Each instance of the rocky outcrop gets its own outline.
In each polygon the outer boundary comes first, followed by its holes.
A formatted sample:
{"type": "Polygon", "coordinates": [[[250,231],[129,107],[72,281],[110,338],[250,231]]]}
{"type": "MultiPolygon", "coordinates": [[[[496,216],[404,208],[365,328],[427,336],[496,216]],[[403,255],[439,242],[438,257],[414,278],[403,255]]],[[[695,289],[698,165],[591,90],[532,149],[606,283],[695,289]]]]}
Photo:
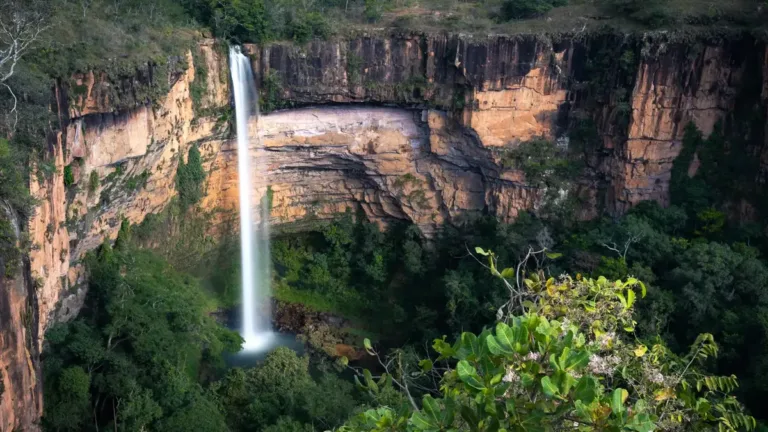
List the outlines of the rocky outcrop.
{"type": "MultiPolygon", "coordinates": [[[[288,43],[249,48],[259,80],[280,103],[274,105],[364,102],[444,110],[485,147],[511,147],[537,136],[568,141],[569,136],[586,123],[593,124],[592,141],[582,144],[588,166],[582,181],[587,202],[583,213],[588,216],[606,210],[617,215],[639,202],[650,199],[667,204],[671,165],[680,150],[683,128],[691,121],[707,135],[719,119],[736,126],[741,120],[732,114],[740,106],[754,107],[765,125],[767,106],[766,42],[741,33],[698,38],[664,34],[633,36],[595,34],[556,41],[534,36],[502,36],[482,37],[438,35],[364,35],[344,41],[314,41],[301,48],[288,43]]],[[[764,140],[756,139],[752,149],[757,158],[768,153],[764,140]]],[[[766,162],[754,181],[764,176],[766,162]]]]}
{"type": "MultiPolygon", "coordinates": [[[[25,275],[28,264],[25,259],[9,259],[0,254],[0,431],[27,430],[35,429],[42,410],[42,395],[40,391],[38,350],[35,341],[39,339],[35,324],[37,315],[34,308],[34,287],[25,275]]],[[[22,239],[21,222],[12,209],[4,202],[0,200],[0,243],[8,241],[20,244],[22,239]]]]}
{"type": "MultiPolygon", "coordinates": [[[[707,136],[712,132],[717,122],[722,121],[724,127],[737,134],[749,134],[749,130],[737,130],[747,118],[756,115],[758,128],[768,126],[768,94],[764,90],[768,82],[768,70],[764,67],[768,59],[768,45],[745,38],[741,41],[725,42],[715,45],[694,45],[678,44],[670,46],[647,58],[638,68],[636,83],[631,97],[632,115],[625,144],[616,155],[619,161],[616,208],[620,213],[643,200],[654,200],[668,205],[672,163],[681,150],[681,142],[686,124],[692,122],[707,136]]],[[[757,157],[768,149],[768,141],[757,139],[749,150],[757,157]]],[[[761,173],[755,173],[755,183],[765,174],[765,165],[761,173]]],[[[695,174],[695,167],[691,167],[689,175],[695,174]]],[[[768,140],[768,134],[762,134],[768,140]]]]}
{"type": "MultiPolygon", "coordinates": [[[[259,138],[252,141],[252,158],[264,167],[263,171],[255,170],[253,202],[259,203],[269,187],[272,194],[272,222],[276,224],[313,222],[334,217],[348,209],[362,209],[370,220],[385,222],[389,220],[408,220],[419,225],[427,235],[446,221],[456,221],[468,213],[487,210],[506,220],[512,220],[519,209],[528,208],[536,194],[521,181],[503,177],[503,171],[495,161],[492,152],[482,147],[473,135],[462,132],[461,128],[442,111],[418,110],[364,106],[353,106],[294,109],[261,116],[257,124],[259,138]]],[[[209,189],[221,191],[217,201],[207,205],[228,208],[237,206],[238,187],[236,149],[232,143],[225,143],[214,165],[214,172],[209,180],[209,189]]]]}

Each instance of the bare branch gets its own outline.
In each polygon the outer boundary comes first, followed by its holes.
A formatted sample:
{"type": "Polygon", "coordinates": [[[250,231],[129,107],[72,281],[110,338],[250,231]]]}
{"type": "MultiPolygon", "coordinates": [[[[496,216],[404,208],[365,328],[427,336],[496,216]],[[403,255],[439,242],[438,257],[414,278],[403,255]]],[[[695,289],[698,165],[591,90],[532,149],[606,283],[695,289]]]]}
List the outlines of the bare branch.
{"type": "Polygon", "coordinates": [[[8,114],[14,115],[13,126],[10,130],[10,134],[14,133],[18,120],[18,100],[10,85],[6,83],[14,74],[17,66],[22,57],[37,40],[42,32],[47,29],[46,18],[33,2],[14,0],[5,0],[0,5],[0,83],[10,92],[13,99],[13,105],[8,114]]]}
{"type": "Polygon", "coordinates": [[[15,95],[10,86],[7,83],[3,82],[1,84],[6,87],[8,91],[11,95],[13,99],[13,104],[12,108],[9,113],[14,115],[13,125],[10,129],[11,131],[15,131],[18,120],[18,116],[17,107],[18,101],[15,95]]]}
{"type": "Polygon", "coordinates": [[[609,244],[605,242],[601,243],[602,246],[612,251],[617,253],[622,259],[626,261],[626,257],[630,248],[632,244],[639,243],[643,237],[642,233],[637,235],[630,235],[621,247],[616,244],[616,242],[612,242],[609,244]]]}

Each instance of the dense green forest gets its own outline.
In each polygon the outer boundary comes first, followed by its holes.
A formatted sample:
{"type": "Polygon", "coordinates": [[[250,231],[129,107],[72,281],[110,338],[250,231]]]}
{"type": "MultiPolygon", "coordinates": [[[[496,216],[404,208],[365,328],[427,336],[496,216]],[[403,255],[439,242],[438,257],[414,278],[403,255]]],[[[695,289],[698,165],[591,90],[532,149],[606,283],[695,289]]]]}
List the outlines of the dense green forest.
{"type": "MultiPolygon", "coordinates": [[[[570,218],[575,201],[552,200],[508,225],[484,214],[441,229],[427,240],[416,226],[392,221],[384,231],[353,209],[307,232],[278,235],[273,242],[273,285],[276,298],[346,318],[362,334],[370,368],[314,351],[308,357],[280,347],[252,368],[229,368],[224,359],[240,350],[241,338],[214,318],[216,310],[237,305],[239,250],[232,233],[214,239],[207,230],[213,217],[197,208],[205,178],[198,149],[194,145],[174,176],[179,198],[165,211],[132,228],[124,221],[115,244],[105,243],[82,260],[88,271],[88,294],[78,319],[49,329],[43,353],[44,431],[171,431],[474,430],[752,430],[765,419],[768,402],[768,243],[761,225],[730,221],[728,202],[742,198],[764,205],[768,200],[750,181],[759,167],[745,151],[757,128],[735,134],[719,125],[707,139],[689,125],[672,176],[670,207],[644,202],[623,216],[583,222],[570,218]],[[687,174],[695,154],[701,165],[694,177],[687,174]]],[[[9,0],[0,4],[0,23],[21,19],[22,49],[0,36],[0,74],[0,197],[25,217],[35,204],[27,191],[28,177],[53,174],[48,138],[56,129],[56,113],[51,111],[52,83],[93,68],[121,74],[149,61],[161,65],[161,73],[203,34],[243,43],[286,39],[296,43],[385,26],[417,31],[516,32],[564,32],[581,27],[580,16],[621,30],[700,29],[715,25],[744,28],[766,25],[766,1],[650,0],[313,0],[9,0]]],[[[505,167],[522,170],[533,183],[550,191],[571,190],[583,163],[576,154],[558,154],[555,144],[538,138],[505,155],[505,167]]],[[[11,226],[0,218],[0,252],[4,262],[18,261],[28,245],[14,243],[11,226]]],[[[164,79],[145,98],[155,100],[167,91],[164,79]]],[[[759,221],[768,210],[757,206],[759,221]]],[[[747,124],[755,119],[738,115],[747,124]]]]}

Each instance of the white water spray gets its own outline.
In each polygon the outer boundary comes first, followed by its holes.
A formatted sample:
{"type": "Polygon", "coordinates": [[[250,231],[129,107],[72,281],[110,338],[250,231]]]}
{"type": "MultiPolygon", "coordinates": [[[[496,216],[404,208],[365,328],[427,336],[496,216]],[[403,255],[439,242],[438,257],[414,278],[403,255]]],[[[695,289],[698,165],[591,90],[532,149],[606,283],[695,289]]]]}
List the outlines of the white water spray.
{"type": "MultiPolygon", "coordinates": [[[[269,348],[272,337],[270,318],[270,290],[269,207],[266,195],[259,204],[260,220],[254,222],[251,195],[255,189],[251,176],[252,171],[264,179],[265,169],[260,157],[256,157],[251,164],[249,124],[252,114],[258,115],[258,95],[255,88],[253,75],[249,60],[246,56],[242,54],[239,47],[230,47],[230,66],[235,103],[239,184],[241,247],[242,297],[242,325],[241,334],[245,342],[243,348],[249,351],[259,351],[269,348]]],[[[254,139],[258,140],[258,134],[253,134],[254,139]]]]}

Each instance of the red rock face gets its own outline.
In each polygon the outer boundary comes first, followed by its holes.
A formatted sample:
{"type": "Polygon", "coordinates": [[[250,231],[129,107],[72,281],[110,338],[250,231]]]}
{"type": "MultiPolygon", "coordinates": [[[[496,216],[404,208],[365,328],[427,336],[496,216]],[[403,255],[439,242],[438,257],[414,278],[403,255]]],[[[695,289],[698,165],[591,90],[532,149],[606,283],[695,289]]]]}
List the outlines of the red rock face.
{"type": "MultiPolygon", "coordinates": [[[[672,47],[671,52],[643,62],[638,70],[636,82],[632,97],[632,117],[626,144],[618,155],[620,181],[616,185],[617,197],[615,207],[621,213],[642,200],[655,200],[668,205],[668,192],[672,163],[681,150],[681,141],[686,125],[692,121],[707,137],[718,121],[725,120],[736,110],[739,99],[746,92],[756,91],[759,95],[761,88],[768,84],[768,74],[754,67],[765,62],[765,49],[742,49],[724,45],[704,47],[701,53],[693,57],[685,55],[685,47],[672,47]],[[745,81],[756,79],[759,84],[758,88],[750,89],[745,81]]],[[[768,96],[763,89],[761,99],[755,99],[765,108],[768,101],[768,96]]],[[[694,175],[699,159],[695,159],[688,175],[694,175]]]]}
{"type": "MultiPolygon", "coordinates": [[[[37,338],[35,323],[37,319],[35,311],[29,302],[31,289],[25,277],[23,262],[19,262],[15,269],[5,272],[5,267],[13,264],[4,262],[0,259],[0,266],[4,271],[0,271],[0,430],[5,431],[19,430],[26,431],[38,430],[36,424],[42,412],[42,395],[40,391],[38,352],[34,343],[37,338]]],[[[10,223],[19,230],[18,220],[4,202],[0,202],[0,219],[10,223]]]]}

